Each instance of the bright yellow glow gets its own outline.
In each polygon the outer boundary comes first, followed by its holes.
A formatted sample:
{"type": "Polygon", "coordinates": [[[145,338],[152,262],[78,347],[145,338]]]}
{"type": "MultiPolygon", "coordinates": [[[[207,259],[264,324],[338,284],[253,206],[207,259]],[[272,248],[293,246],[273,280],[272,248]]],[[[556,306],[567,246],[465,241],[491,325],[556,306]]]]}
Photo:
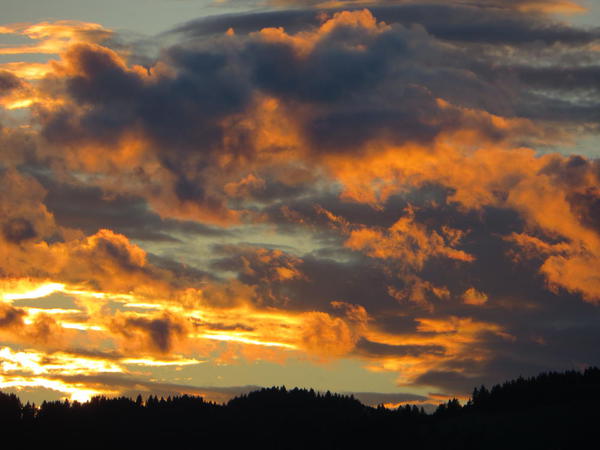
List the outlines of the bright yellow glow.
{"type": "Polygon", "coordinates": [[[88,291],[75,289],[65,289],[64,291],[65,293],[84,297],[89,297],[99,299],[104,299],[107,295],[107,294],[99,292],[88,291]]]}
{"type": "Polygon", "coordinates": [[[34,100],[30,98],[25,99],[17,100],[16,100],[6,105],[5,106],[6,109],[11,110],[26,108],[27,108],[34,104],[34,100]]]}
{"type": "Polygon", "coordinates": [[[194,334],[189,337],[214,340],[220,341],[237,342],[247,344],[264,346],[271,347],[278,347],[290,349],[297,349],[297,347],[291,344],[276,342],[267,342],[248,338],[237,335],[216,333],[205,333],[203,334],[194,334]]]}
{"type": "Polygon", "coordinates": [[[95,395],[113,395],[119,392],[104,388],[99,389],[88,386],[81,382],[70,382],[60,379],[59,376],[90,375],[101,373],[122,373],[126,371],[117,363],[106,359],[77,356],[60,352],[48,354],[34,350],[14,351],[8,347],[2,347],[0,351],[0,388],[15,388],[19,390],[27,388],[45,388],[66,394],[71,400],[83,402],[88,400],[95,395]]]}
{"type": "Polygon", "coordinates": [[[17,34],[29,37],[30,39],[39,41],[31,45],[23,45],[11,47],[0,47],[0,54],[5,55],[36,54],[58,54],[68,47],[71,43],[100,41],[110,35],[110,31],[98,24],[75,21],[62,20],[54,22],[43,22],[35,24],[25,23],[8,24],[4,26],[0,26],[0,34],[17,34]]]}
{"type": "Polygon", "coordinates": [[[134,365],[153,366],[159,367],[164,366],[180,366],[200,364],[207,361],[192,359],[166,360],[159,360],[147,358],[128,358],[120,360],[121,363],[126,364],[134,365]]]}
{"type": "Polygon", "coordinates": [[[25,89],[12,95],[3,97],[0,102],[0,106],[8,110],[12,110],[28,108],[36,104],[42,105],[46,108],[57,107],[65,102],[59,98],[52,98],[41,96],[38,92],[37,94],[32,86],[27,86],[25,89]]]}
{"type": "Polygon", "coordinates": [[[130,308],[151,309],[163,309],[164,307],[163,305],[150,303],[142,303],[130,302],[132,303],[127,303],[122,306],[130,308]]]}
{"type": "Polygon", "coordinates": [[[41,79],[47,75],[52,70],[50,64],[18,61],[11,62],[0,64],[0,70],[6,70],[21,78],[29,80],[41,79]]]}
{"type": "Polygon", "coordinates": [[[70,397],[72,401],[76,401],[82,403],[89,401],[92,397],[100,394],[101,392],[87,389],[71,388],[70,397]]]}
{"type": "Polygon", "coordinates": [[[277,321],[284,324],[296,325],[300,325],[302,322],[302,318],[298,316],[289,315],[278,313],[271,312],[267,313],[252,312],[248,311],[243,311],[242,314],[252,314],[252,317],[257,320],[266,320],[277,321]]]}
{"type": "Polygon", "coordinates": [[[61,315],[79,314],[83,311],[75,309],[51,308],[22,307],[30,316],[35,316],[40,314],[61,315]]]}
{"type": "Polygon", "coordinates": [[[91,325],[83,323],[66,322],[62,322],[60,323],[61,327],[68,329],[74,329],[84,331],[104,331],[107,329],[103,327],[98,325],[91,325]]]}
{"type": "Polygon", "coordinates": [[[82,357],[59,352],[51,354],[47,354],[31,350],[15,352],[8,347],[0,348],[0,372],[5,374],[11,372],[24,372],[36,375],[49,374],[76,375],[83,375],[93,373],[123,373],[124,371],[120,365],[112,361],[108,360],[82,357]]]}
{"type": "Polygon", "coordinates": [[[7,293],[3,294],[3,299],[6,301],[12,301],[16,300],[27,299],[42,298],[59,291],[63,291],[65,289],[65,285],[61,283],[56,283],[52,282],[50,283],[46,283],[32,290],[24,292],[12,293],[7,293]]]}
{"type": "Polygon", "coordinates": [[[112,394],[112,391],[103,391],[87,388],[80,384],[72,384],[59,380],[50,379],[42,377],[6,377],[0,374],[0,388],[13,388],[20,390],[27,388],[44,388],[60,392],[68,395],[71,401],[85,402],[90,400],[93,396],[105,394],[112,394]]]}

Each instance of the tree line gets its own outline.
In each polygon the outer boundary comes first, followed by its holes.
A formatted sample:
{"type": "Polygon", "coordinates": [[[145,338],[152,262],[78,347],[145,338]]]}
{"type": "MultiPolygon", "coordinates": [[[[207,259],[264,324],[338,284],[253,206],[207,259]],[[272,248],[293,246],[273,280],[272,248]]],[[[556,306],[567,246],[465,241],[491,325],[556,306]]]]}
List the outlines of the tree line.
{"type": "Polygon", "coordinates": [[[236,397],[224,404],[205,401],[202,397],[185,395],[160,398],[95,397],[88,402],[46,401],[38,405],[24,403],[14,394],[0,393],[0,431],[6,439],[14,438],[28,440],[28,446],[58,444],[63,448],[106,448],[110,445],[158,448],[168,444],[187,448],[217,446],[221,448],[258,447],[270,449],[330,449],[371,448],[391,445],[413,449],[496,449],[561,450],[585,448],[588,438],[596,440],[595,431],[598,405],[600,401],[600,369],[593,367],[583,371],[551,372],[528,378],[521,377],[489,388],[482,386],[475,388],[470,399],[463,405],[456,399],[451,399],[429,414],[417,405],[404,405],[396,409],[366,406],[352,396],[304,389],[279,387],[266,388],[236,397]]]}

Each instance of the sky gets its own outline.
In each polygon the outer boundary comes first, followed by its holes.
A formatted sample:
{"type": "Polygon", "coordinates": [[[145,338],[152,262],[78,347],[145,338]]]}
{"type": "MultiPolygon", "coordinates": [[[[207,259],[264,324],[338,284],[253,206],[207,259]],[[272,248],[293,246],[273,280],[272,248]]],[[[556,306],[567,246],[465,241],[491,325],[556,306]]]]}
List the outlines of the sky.
{"type": "Polygon", "coordinates": [[[1,0],[0,52],[0,389],[36,402],[62,398],[84,401],[94,396],[198,394],[220,402],[262,386],[294,386],[354,394],[368,405],[434,404],[452,397],[467,399],[474,387],[551,370],[579,369],[600,364],[600,114],[600,2],[566,0],[368,1],[275,0],[271,1],[135,0],[124,2],[1,0]]]}

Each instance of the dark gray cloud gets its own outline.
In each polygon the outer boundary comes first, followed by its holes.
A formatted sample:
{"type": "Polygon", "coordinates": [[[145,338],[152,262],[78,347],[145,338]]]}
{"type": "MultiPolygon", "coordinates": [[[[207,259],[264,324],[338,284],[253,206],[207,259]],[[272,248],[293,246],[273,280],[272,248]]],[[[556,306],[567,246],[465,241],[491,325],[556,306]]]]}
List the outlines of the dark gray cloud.
{"type": "MultiPolygon", "coordinates": [[[[461,125],[460,118],[447,112],[441,114],[434,104],[434,98],[441,97],[459,105],[480,108],[496,114],[554,121],[597,122],[595,111],[600,100],[597,95],[596,68],[577,65],[593,57],[590,52],[580,52],[579,61],[565,61],[562,65],[540,67],[534,62],[537,55],[558,46],[580,47],[600,40],[600,30],[578,28],[553,21],[547,16],[520,12],[510,8],[497,8],[495,4],[419,4],[410,3],[384,7],[375,5],[368,7],[378,19],[397,26],[368,44],[368,52],[357,53],[349,50],[345,43],[360,40],[360,33],[341,30],[323,42],[305,60],[299,61],[284,43],[254,43],[246,48],[246,60],[251,68],[255,85],[273,94],[319,104],[313,119],[305,124],[306,134],[316,145],[344,149],[358,145],[370,137],[384,133],[401,141],[431,139],[442,130],[461,125]],[[532,92],[541,88],[565,91],[590,90],[594,92],[585,107],[580,102],[541,96],[532,92]],[[516,66],[504,48],[515,45],[523,52],[521,59],[531,53],[531,66],[516,66]],[[454,42],[453,47],[440,47],[442,41],[454,42]],[[424,117],[437,117],[436,126],[427,121],[424,117]]],[[[266,27],[284,27],[291,33],[317,26],[323,21],[323,14],[332,14],[337,10],[290,10],[209,17],[180,26],[172,32],[203,40],[209,34],[225,32],[231,26],[242,34],[266,27]]],[[[494,136],[493,127],[488,127],[487,132],[494,136]]]]}
{"type": "Polygon", "coordinates": [[[152,253],[148,253],[148,261],[152,264],[173,274],[174,283],[180,286],[200,285],[207,280],[213,280],[216,278],[214,274],[208,272],[187,264],[185,264],[168,257],[156,255],[152,253]]]}
{"type": "Polygon", "coordinates": [[[170,351],[175,340],[179,338],[185,337],[186,330],[185,323],[175,317],[164,313],[162,317],[154,318],[139,317],[123,315],[115,318],[111,324],[111,328],[117,333],[121,334],[125,339],[133,339],[141,335],[147,348],[152,351],[163,353],[170,351]]]}
{"type": "MultiPolygon", "coordinates": [[[[243,34],[271,27],[283,27],[290,32],[294,33],[309,26],[316,26],[323,21],[323,14],[331,15],[339,10],[353,10],[369,8],[379,20],[406,25],[419,24],[437,38],[451,41],[493,44],[524,45],[539,42],[547,45],[557,43],[576,46],[600,40],[600,29],[582,29],[552,20],[546,16],[520,12],[506,8],[491,8],[481,2],[469,5],[464,2],[460,4],[428,2],[419,4],[417,2],[387,6],[368,4],[343,7],[336,9],[301,9],[245,13],[211,16],[191,21],[173,29],[170,33],[180,33],[190,37],[200,37],[212,34],[223,34],[231,27],[237,32],[243,34]]],[[[503,7],[508,2],[499,2],[503,7]]]]}
{"type": "Polygon", "coordinates": [[[320,256],[304,255],[301,259],[281,252],[275,254],[271,251],[243,249],[229,246],[230,256],[218,259],[212,264],[215,269],[237,272],[237,277],[242,283],[257,286],[258,295],[253,301],[266,302],[274,306],[285,305],[286,309],[302,311],[323,310],[335,313],[335,309],[329,304],[334,300],[342,300],[346,302],[364,305],[369,310],[383,308],[393,303],[387,291],[386,284],[395,282],[376,265],[358,256],[353,262],[342,262],[320,256]],[[298,271],[298,276],[287,279],[278,278],[278,268],[288,268],[298,271]]]}
{"type": "MultiPolygon", "coordinates": [[[[539,273],[544,257],[514,260],[515,246],[504,237],[527,229],[524,219],[515,210],[488,206],[479,210],[466,211],[444,199],[448,192],[440,187],[426,186],[422,190],[391,198],[382,210],[373,211],[361,204],[328,202],[327,196],[302,203],[291,204],[314,229],[314,233],[338,235],[337,256],[345,255],[344,260],[332,259],[319,252],[299,256],[302,261],[296,267],[304,277],[285,281],[275,280],[266,275],[273,266],[260,267],[257,260],[250,259],[237,249],[230,248],[230,255],[216,263],[220,268],[238,272],[238,279],[278,298],[272,305],[282,305],[291,310],[320,310],[335,315],[337,311],[329,305],[333,299],[363,306],[380,331],[395,334],[417,335],[417,317],[445,320],[449,317],[468,318],[473,321],[500,327],[504,336],[483,329],[472,346],[472,353],[490,355],[484,360],[458,358],[448,360],[435,369],[424,373],[414,383],[418,385],[426,384],[457,395],[469,394],[479,384],[491,385],[521,375],[528,376],[544,371],[600,364],[593,347],[597,339],[595,331],[600,315],[595,305],[583,301],[579,294],[547,290],[547,281],[539,273]],[[417,274],[423,281],[449,289],[448,298],[439,298],[432,294],[426,298],[434,309],[428,310],[407,300],[392,298],[388,286],[401,290],[406,287],[402,273],[394,270],[394,263],[369,258],[348,249],[340,249],[344,238],[332,230],[326,231],[327,222],[320,222],[314,204],[328,204],[336,214],[355,224],[388,227],[405,214],[403,210],[409,199],[415,208],[415,220],[440,233],[443,226],[467,231],[459,247],[476,258],[472,263],[454,263],[445,258],[430,258],[417,274]],[[462,295],[471,287],[487,295],[487,301],[479,306],[465,303],[462,295]]],[[[354,354],[369,358],[388,358],[429,354],[442,357],[447,351],[446,345],[392,345],[375,342],[362,338],[356,344],[354,354]]],[[[577,193],[588,173],[597,170],[596,162],[575,156],[550,163],[543,172],[552,176],[555,184],[562,184],[577,193]]],[[[596,201],[574,193],[572,205],[587,214],[596,201]]],[[[528,229],[532,235],[545,239],[544,235],[528,229]]]]}
{"type": "Polygon", "coordinates": [[[23,84],[21,80],[16,76],[10,72],[4,70],[0,70],[0,97],[1,97],[11,92],[16,89],[20,88],[23,84]]]}
{"type": "Polygon", "coordinates": [[[586,159],[577,155],[573,155],[566,159],[553,161],[543,169],[543,173],[551,177],[554,183],[563,186],[568,193],[567,198],[570,208],[581,220],[583,225],[592,230],[600,230],[600,187],[595,185],[590,186],[586,184],[585,180],[594,177],[600,180],[600,159],[586,159]]]}
{"type": "Polygon", "coordinates": [[[2,234],[7,241],[18,244],[24,241],[36,238],[37,234],[33,224],[28,220],[24,218],[11,218],[2,225],[2,234]]]}
{"type": "Polygon", "coordinates": [[[357,343],[355,351],[360,355],[362,353],[372,357],[381,356],[419,356],[424,354],[443,355],[445,351],[444,347],[433,345],[392,345],[373,342],[363,338],[357,343]]]}
{"type": "Polygon", "coordinates": [[[600,360],[594,351],[598,338],[597,325],[599,317],[597,311],[590,309],[587,319],[583,314],[575,316],[570,313],[571,318],[560,321],[556,320],[557,311],[548,314],[544,313],[545,320],[540,320],[534,315],[527,315],[527,323],[513,324],[510,329],[510,320],[506,317],[503,322],[515,336],[515,340],[491,339],[483,345],[493,356],[483,363],[472,361],[457,361],[447,364],[447,370],[433,370],[425,373],[415,380],[415,385],[426,384],[457,395],[470,394],[474,387],[482,385],[491,386],[520,376],[527,377],[553,370],[573,370],[600,364],[600,360]]]}
{"type": "Polygon", "coordinates": [[[199,38],[164,50],[159,61],[169,68],[169,74],[155,72],[152,83],[145,82],[140,74],[124,69],[108,52],[85,46],[75,47],[68,56],[76,64],[78,73],[68,77],[64,87],[73,104],[53,112],[41,114],[46,139],[56,145],[74,145],[92,142],[114,147],[126,133],[137,129],[150,142],[152,155],[175,177],[173,192],[181,202],[194,202],[214,212],[225,208],[224,199],[209,186],[217,158],[225,153],[235,161],[254,160],[256,151],[249,129],[236,126],[236,115],[247,113],[255,94],[267,93],[285,102],[289,108],[306,105],[310,114],[297,116],[305,138],[315,151],[346,152],[360,150],[363,144],[374,138],[385,138],[393,143],[430,142],[443,131],[474,128],[493,140],[511,137],[486,118],[467,117],[457,108],[441,108],[436,98],[444,98],[459,106],[477,107],[493,113],[513,114],[521,109],[527,117],[535,113],[519,103],[520,92],[510,92],[503,81],[492,77],[494,62],[481,51],[444,45],[424,28],[391,21],[392,27],[378,33],[341,23],[319,40],[307,55],[301,57],[288,42],[276,42],[253,36],[199,38]],[[81,111],[73,105],[87,105],[81,111]]]}
{"type": "Polygon", "coordinates": [[[474,387],[479,385],[478,382],[482,379],[472,378],[470,377],[455,371],[430,371],[420,376],[415,380],[415,384],[434,386],[438,388],[442,388],[447,392],[458,394],[470,393],[474,387]]]}
{"type": "Polygon", "coordinates": [[[0,305],[0,329],[5,328],[9,328],[15,326],[19,326],[23,325],[23,319],[26,315],[25,311],[20,308],[16,308],[9,305],[0,305]]]}
{"type": "MultiPolygon", "coordinates": [[[[67,78],[65,89],[73,103],[51,113],[47,111],[40,115],[44,124],[43,137],[54,146],[76,146],[91,143],[116,148],[126,133],[136,129],[141,131],[151,144],[146,150],[159,160],[162,168],[175,178],[172,187],[162,187],[173,192],[179,202],[195,204],[218,215],[224,212],[223,200],[205,188],[205,179],[210,173],[211,162],[224,136],[222,121],[226,116],[242,111],[249,101],[249,92],[243,80],[238,77],[226,53],[218,53],[224,49],[210,50],[207,47],[188,50],[175,46],[164,52],[163,59],[176,73],[175,77],[159,76],[157,82],[149,84],[144,82],[140,76],[119,65],[107,51],[85,46],[73,48],[70,58],[76,62],[79,73],[67,78]],[[83,110],[77,109],[83,105],[87,107],[83,110]]],[[[140,169],[134,175],[143,183],[148,183],[151,176],[140,169]]],[[[241,142],[233,151],[245,152],[241,142]]]]}
{"type": "MultiPolygon", "coordinates": [[[[525,14],[504,3],[482,2],[475,4],[433,4],[412,3],[370,7],[376,18],[392,25],[390,29],[375,35],[364,28],[340,24],[318,42],[308,54],[300,57],[289,42],[265,40],[245,33],[269,26],[286,26],[289,33],[316,29],[333,10],[300,9],[208,17],[179,26],[171,34],[188,38],[184,43],[165,48],[149,71],[153,82],[147,82],[140,73],[126,69],[108,52],[84,45],[73,48],[68,56],[77,69],[59,88],[56,80],[46,84],[59,93],[65,92],[72,102],[55,111],[42,111],[43,134],[50,143],[73,148],[92,142],[114,149],[127,133],[139,133],[149,142],[149,156],[157,159],[170,182],[147,189],[149,197],[171,190],[179,203],[197,205],[223,218],[229,205],[243,208],[242,202],[228,202],[216,179],[254,160],[256,151],[250,129],[240,125],[239,116],[247,114],[256,95],[267,93],[284,102],[292,110],[300,104],[308,113],[296,116],[309,147],[316,152],[357,152],[374,137],[398,144],[409,142],[430,143],[443,132],[472,127],[491,139],[509,139],[513,135],[485,118],[467,117],[457,108],[439,108],[438,97],[457,105],[507,116],[566,122],[592,127],[597,121],[598,95],[590,95],[586,102],[571,101],[566,91],[570,82],[580,89],[595,91],[595,66],[560,66],[516,65],[503,47],[534,45],[533,53],[559,45],[580,47],[598,40],[598,30],[577,28],[556,22],[542,14],[525,14]],[[565,92],[562,98],[540,95],[539,88],[565,92]],[[211,36],[232,27],[239,32],[234,36],[211,36]],[[224,170],[218,161],[226,155],[231,161],[224,170]]],[[[257,201],[269,201],[274,194],[299,195],[299,188],[268,179],[265,188],[252,193],[257,201]]],[[[126,168],[128,174],[141,185],[153,183],[145,167],[126,168]]],[[[148,239],[170,239],[167,235],[146,230],[148,239]]]]}
{"type": "Polygon", "coordinates": [[[134,240],[159,242],[164,241],[178,242],[181,236],[229,236],[232,232],[226,229],[213,227],[197,222],[177,220],[162,217],[151,211],[144,199],[133,195],[121,194],[106,195],[101,188],[78,182],[61,182],[49,175],[31,167],[30,171],[47,191],[45,203],[49,210],[53,213],[57,223],[62,226],[80,229],[89,234],[94,234],[98,229],[106,228],[125,235],[134,240]]]}
{"type": "Polygon", "coordinates": [[[581,29],[558,22],[553,21],[547,17],[529,13],[523,13],[495,8],[482,8],[475,6],[431,4],[409,5],[390,8],[374,9],[384,18],[392,22],[406,23],[418,23],[423,25],[429,33],[440,39],[469,43],[501,44],[514,45],[525,45],[538,42],[547,45],[555,44],[574,45],[582,45],[600,39],[600,33],[599,29],[581,29]]]}
{"type": "Polygon", "coordinates": [[[586,66],[579,66],[523,67],[514,67],[509,69],[516,73],[523,83],[537,89],[552,91],[567,91],[576,94],[585,94],[586,91],[591,94],[597,94],[600,89],[600,66],[586,66]]]}
{"type": "Polygon", "coordinates": [[[290,32],[294,33],[308,26],[316,26],[319,22],[319,12],[311,9],[305,10],[294,10],[271,11],[248,13],[238,13],[210,16],[196,19],[180,25],[167,32],[167,34],[182,34],[188,37],[196,38],[214,34],[223,34],[230,28],[234,29],[237,33],[244,34],[261,30],[262,28],[277,27],[283,27],[290,32]]]}
{"type": "Polygon", "coordinates": [[[173,147],[183,151],[190,148],[208,151],[217,143],[222,134],[218,122],[223,116],[242,110],[248,100],[248,90],[235,74],[224,48],[209,50],[209,46],[189,49],[177,46],[172,47],[165,51],[162,59],[176,71],[176,77],[161,77],[158,83],[148,85],[143,82],[139,75],[125,70],[108,53],[84,46],[73,50],[73,57],[77,62],[82,73],[69,78],[66,85],[69,95],[78,103],[93,106],[92,110],[80,118],[79,123],[71,123],[68,110],[55,115],[46,123],[45,134],[52,140],[68,139],[78,135],[72,131],[82,130],[95,140],[101,141],[116,139],[124,132],[138,125],[157,143],[158,151],[164,151],[165,164],[176,163],[168,158],[173,147]]]}

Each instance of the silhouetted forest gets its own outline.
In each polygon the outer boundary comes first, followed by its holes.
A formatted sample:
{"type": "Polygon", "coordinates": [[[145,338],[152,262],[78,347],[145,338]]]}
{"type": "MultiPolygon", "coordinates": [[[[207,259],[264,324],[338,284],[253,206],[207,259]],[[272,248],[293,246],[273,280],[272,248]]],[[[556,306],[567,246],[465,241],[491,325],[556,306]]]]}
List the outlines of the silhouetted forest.
{"type": "Polygon", "coordinates": [[[22,447],[57,445],[61,448],[101,448],[114,447],[155,448],[170,445],[186,448],[342,449],[355,448],[375,448],[382,445],[410,449],[537,449],[550,450],[596,448],[598,437],[596,430],[600,400],[600,368],[589,368],[583,372],[545,373],[532,378],[519,378],[488,389],[483,386],[475,389],[471,399],[464,405],[453,399],[439,406],[433,414],[426,414],[422,408],[407,405],[394,410],[366,406],[351,396],[280,387],[264,389],[234,398],[224,405],[204,401],[201,397],[181,396],[162,398],[151,396],[144,401],[139,395],[137,399],[95,397],[89,402],[49,401],[37,406],[28,403],[23,405],[16,395],[0,393],[0,427],[5,443],[15,437],[22,447]]]}

